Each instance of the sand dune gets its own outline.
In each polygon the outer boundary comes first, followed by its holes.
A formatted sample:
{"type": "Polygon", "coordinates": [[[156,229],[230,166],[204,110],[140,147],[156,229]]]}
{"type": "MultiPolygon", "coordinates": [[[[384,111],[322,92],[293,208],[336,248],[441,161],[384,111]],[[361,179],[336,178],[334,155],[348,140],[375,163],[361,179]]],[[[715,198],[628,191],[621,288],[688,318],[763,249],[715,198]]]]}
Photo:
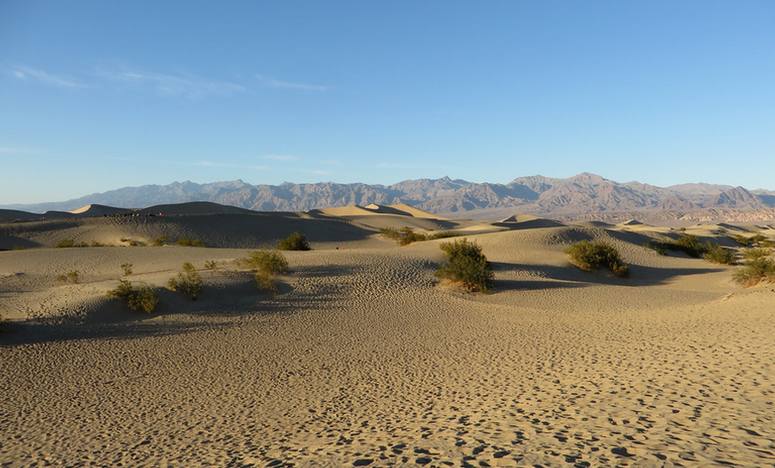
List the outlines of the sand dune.
{"type": "MultiPolygon", "coordinates": [[[[775,364],[775,291],[768,285],[745,289],[731,281],[732,268],[678,255],[661,256],[642,246],[652,236],[663,235],[663,227],[547,223],[540,219],[514,219],[513,227],[447,219],[480,245],[496,269],[493,293],[470,295],[438,286],[433,270],[442,258],[438,239],[401,247],[375,236],[374,224],[436,223],[440,220],[370,211],[368,215],[234,213],[95,218],[1,225],[1,232],[48,245],[61,235],[106,237],[131,234],[144,239],[161,233],[195,235],[218,247],[268,245],[282,232],[300,229],[312,239],[315,251],[286,253],[291,267],[275,297],[256,291],[251,275],[234,262],[251,250],[231,248],[152,247],[48,249],[0,252],[0,311],[13,322],[0,335],[0,419],[3,424],[0,460],[21,466],[47,462],[55,465],[382,466],[386,465],[469,466],[708,466],[715,465],[768,466],[775,462],[774,368],[775,364]],[[129,312],[104,294],[118,282],[122,263],[133,263],[132,280],[162,287],[186,260],[200,268],[206,287],[196,303],[164,290],[159,311],[149,317],[129,312]],[[583,272],[570,265],[564,250],[571,242],[599,238],[614,244],[631,267],[631,278],[615,278],[603,272],[583,272]],[[76,268],[81,274],[80,284],[64,284],[55,277],[76,268]],[[211,259],[219,263],[215,272],[202,268],[211,259]]],[[[693,230],[721,238],[705,225],[693,230]]]]}

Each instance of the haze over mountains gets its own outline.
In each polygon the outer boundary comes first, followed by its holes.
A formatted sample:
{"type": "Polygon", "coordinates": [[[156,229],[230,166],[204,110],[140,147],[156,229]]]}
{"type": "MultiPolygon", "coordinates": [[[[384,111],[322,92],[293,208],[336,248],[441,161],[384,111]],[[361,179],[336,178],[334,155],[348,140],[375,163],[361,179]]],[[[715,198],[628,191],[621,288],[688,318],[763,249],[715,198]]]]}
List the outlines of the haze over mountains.
{"type": "Polygon", "coordinates": [[[347,184],[327,182],[302,184],[286,183],[279,185],[252,185],[240,180],[199,184],[190,181],[122,188],[66,201],[25,205],[7,205],[8,208],[42,213],[51,210],[72,210],[88,204],[99,204],[125,208],[140,208],[158,204],[207,201],[261,211],[304,211],[317,208],[351,205],[406,203],[435,213],[463,215],[481,213],[492,214],[516,210],[556,217],[606,215],[643,212],[664,213],[669,219],[684,216],[708,216],[727,217],[732,213],[763,213],[757,218],[772,219],[775,205],[775,191],[751,190],[741,187],[697,183],[660,187],[638,182],[619,183],[591,173],[584,173],[564,179],[539,176],[519,177],[507,184],[469,182],[451,178],[406,180],[392,185],[347,184]]]}

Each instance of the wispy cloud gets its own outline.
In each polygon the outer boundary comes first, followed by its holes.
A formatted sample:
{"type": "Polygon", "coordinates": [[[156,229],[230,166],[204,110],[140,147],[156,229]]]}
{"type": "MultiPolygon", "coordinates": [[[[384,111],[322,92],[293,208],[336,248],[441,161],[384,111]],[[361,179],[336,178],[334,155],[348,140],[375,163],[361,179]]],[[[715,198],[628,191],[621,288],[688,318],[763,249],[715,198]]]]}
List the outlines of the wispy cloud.
{"type": "Polygon", "coordinates": [[[301,159],[297,156],[291,155],[270,154],[268,155],[262,156],[262,159],[276,161],[288,162],[293,161],[297,161],[301,159]]]}
{"type": "Polygon", "coordinates": [[[258,165],[249,165],[233,163],[228,163],[213,161],[198,161],[192,164],[193,166],[202,167],[229,168],[241,169],[260,170],[267,170],[270,168],[268,166],[258,165]]]}
{"type": "Polygon", "coordinates": [[[17,79],[25,81],[34,81],[46,85],[64,88],[82,88],[86,86],[85,84],[72,78],[53,74],[43,70],[21,65],[10,66],[10,74],[17,79]]]}
{"type": "Polygon", "coordinates": [[[214,95],[221,96],[228,96],[246,91],[245,87],[239,84],[227,81],[209,79],[187,74],[173,74],[125,69],[113,70],[100,69],[96,72],[100,77],[110,80],[150,87],[163,96],[177,96],[196,99],[214,95]]]}
{"type": "Polygon", "coordinates": [[[331,87],[323,85],[299,82],[287,81],[278,79],[263,75],[257,74],[256,77],[259,81],[259,82],[268,87],[282,89],[306,91],[315,91],[319,92],[328,91],[331,87]]]}

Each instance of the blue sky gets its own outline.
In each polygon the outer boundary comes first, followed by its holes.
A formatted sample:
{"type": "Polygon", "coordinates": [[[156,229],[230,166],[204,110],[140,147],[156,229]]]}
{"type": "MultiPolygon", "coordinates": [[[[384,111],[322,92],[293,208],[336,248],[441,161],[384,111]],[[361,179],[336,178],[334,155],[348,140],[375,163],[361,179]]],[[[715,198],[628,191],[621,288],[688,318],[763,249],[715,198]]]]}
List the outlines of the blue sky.
{"type": "Polygon", "coordinates": [[[775,189],[775,3],[771,1],[574,1],[206,2],[5,1],[0,5],[0,203],[54,201],[124,186],[187,180],[202,182],[240,178],[250,183],[312,182],[317,181],[391,183],[410,178],[448,176],[477,181],[507,182],[516,176],[538,174],[563,177],[588,170],[619,181],[639,180],[660,185],[699,181],[775,189]]]}

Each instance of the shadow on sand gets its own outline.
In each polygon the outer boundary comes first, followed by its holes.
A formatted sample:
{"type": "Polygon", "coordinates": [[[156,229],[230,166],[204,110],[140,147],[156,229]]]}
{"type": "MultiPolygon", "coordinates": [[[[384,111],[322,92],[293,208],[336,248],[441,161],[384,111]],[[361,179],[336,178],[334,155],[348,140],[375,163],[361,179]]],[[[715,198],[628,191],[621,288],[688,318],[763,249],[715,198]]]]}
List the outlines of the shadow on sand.
{"type": "Polygon", "coordinates": [[[635,265],[630,265],[630,275],[626,278],[615,277],[606,270],[590,271],[592,272],[583,271],[569,264],[567,266],[524,264],[493,262],[492,265],[495,273],[512,271],[517,272],[530,272],[547,280],[495,280],[494,291],[543,289],[556,288],[576,288],[597,285],[630,286],[651,286],[665,284],[675,277],[713,273],[724,271],[720,268],[659,268],[635,265]]]}

